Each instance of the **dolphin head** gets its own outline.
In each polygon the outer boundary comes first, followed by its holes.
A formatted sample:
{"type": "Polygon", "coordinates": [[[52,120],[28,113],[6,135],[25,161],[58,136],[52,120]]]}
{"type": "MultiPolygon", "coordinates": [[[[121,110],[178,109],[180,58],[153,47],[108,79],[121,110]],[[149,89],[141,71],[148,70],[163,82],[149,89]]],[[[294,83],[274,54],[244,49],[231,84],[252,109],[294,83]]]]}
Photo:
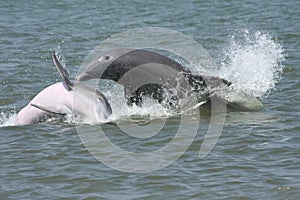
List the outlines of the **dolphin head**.
{"type": "Polygon", "coordinates": [[[68,102],[69,105],[66,107],[71,107],[73,113],[84,118],[84,121],[88,120],[88,122],[102,122],[106,120],[110,116],[112,112],[111,108],[105,96],[101,92],[94,88],[88,85],[79,83],[72,83],[69,79],[69,75],[67,71],[60,63],[56,57],[55,52],[53,52],[52,57],[55,65],[63,81],[64,88],[69,92],[64,96],[71,96],[73,100],[68,102]]]}
{"type": "Polygon", "coordinates": [[[134,49],[126,48],[121,48],[119,49],[113,49],[106,52],[101,55],[89,63],[84,69],[76,78],[79,81],[85,81],[98,78],[115,80],[115,81],[119,78],[116,68],[115,70],[116,66],[111,64],[123,55],[133,50],[134,49]]]}
{"type": "Polygon", "coordinates": [[[72,91],[73,97],[73,101],[72,110],[74,114],[80,116],[84,122],[91,123],[101,122],[105,122],[107,118],[111,115],[112,111],[109,103],[105,96],[101,92],[90,86],[85,84],[79,84],[79,83],[74,85],[74,87],[72,91]]]}

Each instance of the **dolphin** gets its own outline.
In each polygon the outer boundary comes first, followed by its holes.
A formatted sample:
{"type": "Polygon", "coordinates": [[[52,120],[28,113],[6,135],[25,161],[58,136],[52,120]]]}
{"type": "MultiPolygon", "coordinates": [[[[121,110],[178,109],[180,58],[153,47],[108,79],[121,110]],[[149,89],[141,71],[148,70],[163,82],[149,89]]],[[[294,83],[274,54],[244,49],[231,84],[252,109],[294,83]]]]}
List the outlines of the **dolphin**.
{"type": "MultiPolygon", "coordinates": [[[[184,77],[184,82],[188,82],[189,84],[184,83],[179,87],[184,87],[185,90],[191,90],[197,93],[199,101],[205,101],[209,98],[210,94],[214,88],[232,85],[230,84],[232,83],[224,79],[212,76],[197,75],[193,75],[190,70],[177,62],[163,55],[149,50],[142,49],[120,48],[112,49],[104,53],[89,63],[84,69],[76,78],[77,80],[82,81],[99,78],[104,79],[109,79],[119,83],[124,86],[125,94],[128,105],[136,104],[137,105],[141,105],[143,96],[147,95],[155,99],[160,103],[167,99],[168,103],[174,100],[178,103],[178,97],[171,92],[172,89],[178,90],[176,82],[184,77]],[[142,83],[145,79],[154,81],[152,83],[148,82],[140,87],[136,86],[136,82],[142,83]],[[168,83],[167,88],[158,83],[157,79],[162,79],[168,83]],[[125,74],[126,78],[122,78],[125,74]]],[[[181,95],[182,97],[186,97],[186,95],[181,95]]]]}
{"type": "Polygon", "coordinates": [[[50,116],[64,116],[69,114],[74,116],[85,123],[98,123],[105,122],[112,112],[111,108],[105,96],[99,91],[85,84],[77,84],[72,83],[69,79],[69,75],[67,71],[59,62],[56,56],[55,52],[52,53],[52,58],[56,68],[58,71],[63,81],[51,85],[44,89],[33,98],[28,105],[21,109],[16,118],[15,123],[17,125],[23,125],[28,124],[37,123],[50,116]]]}

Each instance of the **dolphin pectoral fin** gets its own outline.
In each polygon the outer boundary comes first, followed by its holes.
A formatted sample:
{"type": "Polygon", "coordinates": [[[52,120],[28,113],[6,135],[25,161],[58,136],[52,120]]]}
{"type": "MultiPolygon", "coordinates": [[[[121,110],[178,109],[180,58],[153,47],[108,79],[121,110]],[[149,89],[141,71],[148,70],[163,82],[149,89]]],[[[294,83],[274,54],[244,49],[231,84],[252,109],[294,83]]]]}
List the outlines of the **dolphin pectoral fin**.
{"type": "Polygon", "coordinates": [[[54,108],[49,108],[42,106],[41,106],[34,104],[31,103],[30,105],[43,111],[48,112],[52,114],[61,115],[63,116],[67,114],[65,113],[63,113],[50,110],[54,108]]]}
{"type": "Polygon", "coordinates": [[[63,67],[59,61],[56,56],[56,52],[54,51],[53,51],[52,56],[53,61],[60,75],[63,80],[64,85],[65,87],[68,91],[73,90],[71,89],[75,86],[74,85],[69,79],[69,74],[67,70],[63,67]]]}

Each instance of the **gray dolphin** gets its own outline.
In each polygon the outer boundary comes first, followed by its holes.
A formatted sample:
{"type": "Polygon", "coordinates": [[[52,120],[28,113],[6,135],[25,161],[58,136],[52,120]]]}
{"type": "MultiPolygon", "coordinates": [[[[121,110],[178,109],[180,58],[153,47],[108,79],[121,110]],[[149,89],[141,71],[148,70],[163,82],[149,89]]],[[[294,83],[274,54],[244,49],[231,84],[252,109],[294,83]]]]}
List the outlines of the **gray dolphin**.
{"type": "Polygon", "coordinates": [[[213,88],[224,86],[228,86],[232,83],[224,79],[211,76],[193,75],[190,70],[173,60],[163,55],[149,50],[141,49],[120,48],[116,49],[113,49],[106,52],[95,59],[87,65],[82,73],[78,75],[77,80],[82,81],[98,78],[105,79],[109,79],[118,82],[124,86],[126,96],[128,105],[136,104],[140,106],[144,95],[148,95],[161,102],[167,97],[169,102],[174,100],[178,101],[178,95],[172,95],[172,88],[177,87],[178,86],[174,83],[183,77],[190,85],[183,84],[185,89],[189,90],[190,89],[196,92],[200,101],[205,101],[209,96],[213,88]],[[158,79],[162,79],[168,82],[171,87],[171,90],[167,89],[157,82],[158,79]],[[143,82],[144,79],[151,80],[154,82],[145,84],[140,87],[133,87],[138,82],[143,82]],[[125,79],[121,77],[127,75],[125,79]],[[138,70],[132,70],[138,68],[138,70]]]}
{"type": "Polygon", "coordinates": [[[69,114],[73,115],[79,118],[82,122],[87,123],[94,123],[105,122],[107,118],[111,115],[112,111],[110,106],[105,96],[99,91],[87,85],[83,84],[75,84],[70,81],[68,72],[64,68],[59,62],[56,56],[54,51],[52,57],[55,65],[63,81],[49,86],[36,95],[28,105],[21,109],[16,118],[15,124],[18,125],[28,124],[40,122],[44,118],[49,116],[56,115],[63,116],[69,114]]]}

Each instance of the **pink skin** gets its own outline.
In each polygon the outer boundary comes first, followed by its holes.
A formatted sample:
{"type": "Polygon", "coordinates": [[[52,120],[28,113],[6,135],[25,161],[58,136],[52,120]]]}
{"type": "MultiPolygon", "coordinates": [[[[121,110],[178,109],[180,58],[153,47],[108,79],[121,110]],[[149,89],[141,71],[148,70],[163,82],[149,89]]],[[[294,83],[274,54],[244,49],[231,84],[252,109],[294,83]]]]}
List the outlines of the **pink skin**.
{"type": "Polygon", "coordinates": [[[55,112],[59,112],[66,113],[67,109],[71,111],[72,109],[72,105],[73,99],[71,93],[65,89],[62,83],[56,83],[46,88],[33,98],[31,102],[18,113],[16,120],[16,125],[20,125],[29,124],[36,122],[41,118],[45,116],[49,115],[49,112],[44,111],[35,107],[29,104],[36,104],[40,106],[47,106],[47,108],[52,108],[51,110],[55,112]]]}
{"type": "Polygon", "coordinates": [[[94,123],[105,122],[107,118],[111,112],[110,107],[101,100],[100,92],[95,92],[96,90],[86,85],[79,85],[68,91],[61,82],[49,86],[36,95],[29,104],[22,109],[18,114],[16,118],[15,125],[21,125],[30,124],[38,122],[41,118],[50,114],[50,113],[37,108],[30,104],[35,104],[57,113],[68,114],[73,114],[77,115],[86,123],[94,123]]]}

